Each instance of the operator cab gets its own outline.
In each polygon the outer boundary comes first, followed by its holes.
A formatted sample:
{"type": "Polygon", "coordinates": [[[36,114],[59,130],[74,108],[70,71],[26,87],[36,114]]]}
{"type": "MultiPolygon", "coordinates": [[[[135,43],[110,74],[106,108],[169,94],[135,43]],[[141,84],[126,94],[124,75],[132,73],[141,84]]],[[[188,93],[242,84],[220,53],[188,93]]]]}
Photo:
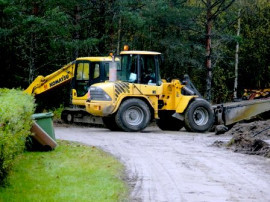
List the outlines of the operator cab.
{"type": "Polygon", "coordinates": [[[143,84],[150,85],[155,85],[160,86],[161,84],[161,79],[160,74],[159,67],[161,63],[161,53],[149,51],[122,51],[120,54],[121,60],[121,64],[117,69],[117,79],[123,81],[131,83],[143,84]]]}
{"type": "Polygon", "coordinates": [[[110,63],[112,63],[111,58],[105,59],[97,57],[87,57],[83,58],[80,58],[76,60],[75,69],[75,76],[72,83],[74,88],[77,92],[77,96],[80,97],[86,95],[88,91],[89,86],[96,83],[103,82],[109,79],[109,71],[110,63]]]}

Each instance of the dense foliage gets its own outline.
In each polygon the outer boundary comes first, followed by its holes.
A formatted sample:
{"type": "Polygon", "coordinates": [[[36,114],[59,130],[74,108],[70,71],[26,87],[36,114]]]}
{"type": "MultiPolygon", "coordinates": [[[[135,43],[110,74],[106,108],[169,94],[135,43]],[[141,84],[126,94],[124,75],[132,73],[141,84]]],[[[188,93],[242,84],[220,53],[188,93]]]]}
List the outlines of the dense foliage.
{"type": "Polygon", "coordinates": [[[0,185],[7,175],[12,165],[15,156],[24,150],[26,136],[30,135],[30,129],[32,121],[31,116],[34,111],[34,100],[32,96],[26,94],[19,90],[0,89],[0,185]]]}
{"type": "MultiPolygon", "coordinates": [[[[128,44],[133,49],[150,50],[162,52],[165,58],[161,76],[166,79],[182,78],[184,74],[188,73],[202,95],[206,92],[206,78],[211,72],[212,78],[212,102],[220,102],[232,99],[234,86],[233,86],[235,75],[234,71],[236,42],[240,43],[238,97],[242,94],[243,88],[264,88],[269,87],[270,68],[269,61],[270,49],[269,38],[270,34],[269,17],[270,4],[268,0],[243,0],[239,1],[231,0],[140,0],[136,1],[130,0],[103,0],[99,1],[91,0],[56,0],[45,1],[37,0],[33,1],[25,0],[0,0],[0,13],[1,19],[0,24],[1,56],[2,67],[0,77],[0,87],[26,87],[38,75],[47,75],[79,56],[87,56],[106,55],[112,51],[118,54],[124,44],[128,44]],[[237,20],[240,16],[241,22],[241,29],[240,36],[236,36],[237,20]],[[211,37],[211,44],[205,42],[211,37]],[[239,10],[241,15],[237,16],[239,10]]],[[[52,104],[62,103],[68,99],[63,95],[63,100],[47,99],[47,103],[51,100],[52,104]]]]}

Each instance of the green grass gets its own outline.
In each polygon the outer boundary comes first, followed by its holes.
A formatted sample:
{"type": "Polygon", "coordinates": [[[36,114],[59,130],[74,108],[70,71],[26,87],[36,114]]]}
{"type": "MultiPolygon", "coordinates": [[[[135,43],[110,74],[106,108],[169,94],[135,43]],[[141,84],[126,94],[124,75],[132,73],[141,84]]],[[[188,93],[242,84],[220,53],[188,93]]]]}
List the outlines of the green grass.
{"type": "Polygon", "coordinates": [[[0,187],[0,201],[67,201],[127,201],[127,186],[121,179],[123,176],[123,166],[112,157],[94,147],[89,147],[73,143],[69,143],[65,141],[61,141],[56,149],[50,152],[26,152],[18,157],[14,163],[14,167],[8,178],[8,184],[4,187],[0,187]]]}

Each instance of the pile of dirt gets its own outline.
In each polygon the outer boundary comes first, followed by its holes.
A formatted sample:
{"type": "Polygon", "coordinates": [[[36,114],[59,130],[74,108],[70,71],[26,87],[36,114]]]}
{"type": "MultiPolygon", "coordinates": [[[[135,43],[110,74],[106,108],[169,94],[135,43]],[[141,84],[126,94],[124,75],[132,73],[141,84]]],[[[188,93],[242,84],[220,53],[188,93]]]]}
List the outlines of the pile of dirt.
{"type": "Polygon", "coordinates": [[[270,158],[270,145],[264,141],[259,139],[254,138],[256,139],[250,137],[249,134],[239,134],[232,138],[232,139],[227,146],[233,148],[234,151],[237,152],[253,155],[259,155],[264,156],[270,158]]]}
{"type": "Polygon", "coordinates": [[[270,139],[270,118],[269,120],[263,121],[257,121],[249,123],[239,123],[235,125],[228,131],[224,134],[231,135],[247,134],[251,137],[253,138],[257,138],[262,140],[266,140],[270,139]]]}
{"type": "Polygon", "coordinates": [[[266,120],[268,121],[257,121],[249,123],[246,123],[236,124],[232,129],[225,133],[225,134],[233,136],[229,143],[226,146],[230,148],[237,152],[253,155],[259,155],[264,156],[270,158],[270,144],[265,141],[270,140],[270,120],[266,120]]]}

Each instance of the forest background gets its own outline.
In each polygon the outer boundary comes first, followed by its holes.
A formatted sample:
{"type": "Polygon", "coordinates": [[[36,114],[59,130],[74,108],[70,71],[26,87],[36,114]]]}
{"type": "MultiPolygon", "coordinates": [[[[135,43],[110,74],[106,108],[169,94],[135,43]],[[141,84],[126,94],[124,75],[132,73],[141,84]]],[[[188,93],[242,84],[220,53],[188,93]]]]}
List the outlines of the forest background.
{"type": "MultiPolygon", "coordinates": [[[[111,52],[118,54],[124,45],[128,45],[133,50],[148,50],[161,52],[164,56],[164,65],[161,70],[161,77],[168,80],[175,78],[182,79],[184,74],[188,74],[199,91],[209,100],[214,103],[226,102],[242,95],[244,89],[270,88],[270,0],[135,0],[33,0],[0,0],[0,44],[1,54],[0,87],[15,88],[20,87],[24,89],[39,75],[47,75],[55,71],[78,57],[107,55],[111,52]]],[[[59,88],[39,99],[43,107],[56,107],[64,103],[66,106],[69,102],[69,88],[59,88]]]]}

